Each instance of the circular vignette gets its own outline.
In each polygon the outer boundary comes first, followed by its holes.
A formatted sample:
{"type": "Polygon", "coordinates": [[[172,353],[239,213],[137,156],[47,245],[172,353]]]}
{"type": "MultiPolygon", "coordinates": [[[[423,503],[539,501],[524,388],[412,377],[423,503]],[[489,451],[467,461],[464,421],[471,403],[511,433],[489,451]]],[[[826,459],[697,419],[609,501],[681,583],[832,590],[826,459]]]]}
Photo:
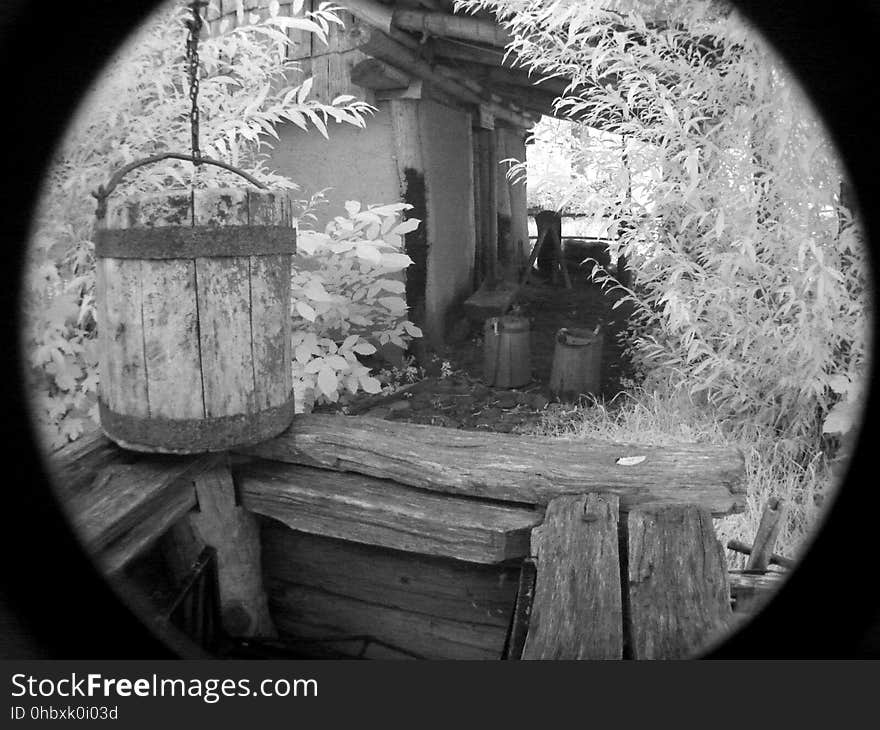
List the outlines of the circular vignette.
{"type": "MultiPolygon", "coordinates": [[[[53,150],[80,101],[115,48],[161,3],[154,0],[93,0],[89,2],[6,0],[0,12],[0,47],[6,99],[3,212],[6,264],[3,268],[6,329],[3,442],[7,476],[2,511],[3,581],[0,608],[0,655],[10,658],[56,657],[61,658],[165,658],[175,653],[148,631],[132,612],[122,605],[81,550],[55,501],[32,433],[21,382],[17,315],[21,265],[33,208],[53,150]]],[[[708,658],[763,657],[880,656],[880,610],[869,582],[872,533],[880,508],[880,493],[868,480],[877,394],[871,389],[859,440],[846,482],[837,493],[806,555],[775,597],[756,618],[709,653],[708,658]]],[[[876,278],[877,205],[880,152],[877,68],[873,39],[880,26],[880,10],[868,0],[849,0],[843,3],[811,2],[767,3],[760,0],[734,0],[736,4],[771,41],[818,108],[855,184],[868,235],[876,278]]]]}

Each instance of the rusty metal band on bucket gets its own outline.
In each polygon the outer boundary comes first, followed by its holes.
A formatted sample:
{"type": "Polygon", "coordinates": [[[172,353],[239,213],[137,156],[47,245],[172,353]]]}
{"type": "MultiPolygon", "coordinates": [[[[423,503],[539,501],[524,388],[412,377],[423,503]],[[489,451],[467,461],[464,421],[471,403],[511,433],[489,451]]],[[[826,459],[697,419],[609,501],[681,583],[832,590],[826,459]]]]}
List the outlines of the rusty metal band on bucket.
{"type": "Polygon", "coordinates": [[[196,419],[179,419],[155,418],[120,414],[111,410],[103,400],[99,399],[100,418],[102,429],[110,439],[126,442],[127,447],[136,449],[139,444],[147,450],[163,449],[185,453],[196,453],[210,451],[221,451],[237,447],[251,445],[272,438],[288,428],[294,417],[294,400],[292,396],[282,404],[254,413],[196,419]]]}
{"type": "Polygon", "coordinates": [[[199,226],[170,226],[146,228],[114,229],[98,229],[95,238],[95,255],[99,258],[150,259],[188,259],[200,257],[220,257],[253,256],[296,253],[296,229],[289,226],[271,225],[226,226],[199,226]]]}

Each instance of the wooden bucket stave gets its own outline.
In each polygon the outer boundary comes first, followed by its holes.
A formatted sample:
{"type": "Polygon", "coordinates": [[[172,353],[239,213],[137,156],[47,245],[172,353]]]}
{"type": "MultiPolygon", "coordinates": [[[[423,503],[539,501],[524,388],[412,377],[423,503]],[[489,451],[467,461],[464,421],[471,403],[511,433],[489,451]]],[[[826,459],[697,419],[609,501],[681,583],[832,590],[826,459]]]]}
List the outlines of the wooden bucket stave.
{"type": "Polygon", "coordinates": [[[106,435],[124,447],[141,451],[180,453],[216,451],[261,441],[282,432],[292,421],[293,409],[289,320],[291,255],[295,250],[295,234],[287,195],[243,189],[214,189],[170,194],[155,194],[110,204],[103,224],[96,237],[98,314],[101,349],[101,423],[106,435]]]}

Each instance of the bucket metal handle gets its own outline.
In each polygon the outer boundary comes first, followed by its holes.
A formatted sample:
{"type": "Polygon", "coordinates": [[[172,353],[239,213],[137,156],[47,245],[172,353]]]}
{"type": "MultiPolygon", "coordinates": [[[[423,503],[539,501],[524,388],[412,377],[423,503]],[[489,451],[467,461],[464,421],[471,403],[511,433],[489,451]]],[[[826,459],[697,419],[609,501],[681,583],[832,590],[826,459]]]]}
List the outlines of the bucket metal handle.
{"type": "Polygon", "coordinates": [[[192,162],[197,165],[204,163],[223,168],[244,178],[252,184],[261,189],[267,189],[266,185],[257,180],[251,175],[228,163],[208,157],[200,157],[196,159],[193,155],[173,152],[168,152],[132,162],[117,170],[111,177],[107,184],[99,187],[91,195],[97,199],[96,217],[101,220],[106,216],[106,202],[108,197],[128,173],[140,167],[168,159],[178,159],[192,162]]]}

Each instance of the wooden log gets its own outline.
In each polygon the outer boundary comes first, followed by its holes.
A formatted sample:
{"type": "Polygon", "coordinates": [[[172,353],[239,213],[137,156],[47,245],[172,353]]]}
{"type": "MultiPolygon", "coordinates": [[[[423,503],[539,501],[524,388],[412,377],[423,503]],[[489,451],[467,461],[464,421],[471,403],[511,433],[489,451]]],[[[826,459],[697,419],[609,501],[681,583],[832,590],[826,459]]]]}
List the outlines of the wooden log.
{"type": "Polygon", "coordinates": [[[260,518],[263,564],[268,589],[272,594],[293,583],[383,606],[471,624],[486,624],[504,630],[509,624],[517,586],[517,568],[513,565],[484,565],[426,556],[309,534],[293,530],[274,520],[260,518]]]}
{"type": "Polygon", "coordinates": [[[675,659],[693,657],[719,639],[729,627],[731,618],[730,596],[722,545],[716,539],[711,518],[707,511],[693,505],[633,510],[627,519],[629,625],[633,659],[675,659]]]}
{"type": "Polygon", "coordinates": [[[422,554],[449,557],[478,563],[494,563],[528,555],[530,530],[541,521],[541,515],[532,509],[512,507],[440,495],[365,476],[336,473],[322,469],[273,463],[253,463],[240,466],[237,475],[243,505],[253,512],[279,520],[296,530],[422,554]]]}
{"type": "Polygon", "coordinates": [[[288,585],[280,591],[274,592],[271,603],[276,623],[280,632],[292,637],[320,637],[328,639],[343,636],[365,636],[417,658],[430,659],[467,659],[478,660],[499,659],[502,654],[506,632],[502,627],[454,621],[416,612],[405,611],[301,586],[288,585]]]}
{"type": "Polygon", "coordinates": [[[784,522],[786,507],[782,501],[776,498],[770,498],[764,508],[759,525],[746,567],[747,570],[762,571],[767,569],[779,533],[784,522]]]}
{"type": "Polygon", "coordinates": [[[435,12],[398,7],[393,10],[392,19],[393,24],[405,30],[478,42],[502,48],[512,41],[510,34],[499,24],[492,20],[471,17],[464,15],[460,16],[442,12],[435,12]]]}
{"type": "Polygon", "coordinates": [[[272,460],[359,473],[434,491],[533,504],[545,504],[560,494],[611,493],[620,495],[622,509],[646,503],[690,503],[702,506],[718,517],[745,509],[744,461],[741,452],[734,448],[690,444],[673,447],[627,445],[590,439],[570,441],[549,438],[457,430],[364,417],[312,414],[295,416],[293,427],[279,437],[239,451],[272,460]],[[624,457],[643,457],[637,464],[618,463],[624,457]]]}
{"type": "Polygon", "coordinates": [[[202,473],[195,480],[199,511],[190,518],[196,534],[205,544],[214,548],[217,554],[218,582],[223,627],[227,635],[235,637],[275,637],[276,631],[269,613],[267,599],[263,586],[258,525],[254,516],[235,504],[235,491],[229,467],[224,464],[202,473]]]}
{"type": "Polygon", "coordinates": [[[618,552],[618,500],[616,496],[579,495],[558,497],[548,504],[545,522],[533,531],[532,541],[537,569],[537,578],[529,628],[522,659],[618,659],[622,657],[623,627],[620,566],[618,552]]]}
{"type": "MultiPolygon", "coordinates": [[[[783,568],[791,569],[795,567],[796,561],[781,555],[775,553],[771,553],[768,560],[769,564],[776,565],[783,568]]],[[[726,547],[731,550],[747,555],[751,555],[752,549],[749,545],[738,540],[729,540],[726,547]]]]}
{"type": "Polygon", "coordinates": [[[356,84],[365,88],[377,90],[398,89],[408,87],[412,80],[412,76],[375,58],[366,58],[353,67],[351,74],[351,80],[356,84]]]}

